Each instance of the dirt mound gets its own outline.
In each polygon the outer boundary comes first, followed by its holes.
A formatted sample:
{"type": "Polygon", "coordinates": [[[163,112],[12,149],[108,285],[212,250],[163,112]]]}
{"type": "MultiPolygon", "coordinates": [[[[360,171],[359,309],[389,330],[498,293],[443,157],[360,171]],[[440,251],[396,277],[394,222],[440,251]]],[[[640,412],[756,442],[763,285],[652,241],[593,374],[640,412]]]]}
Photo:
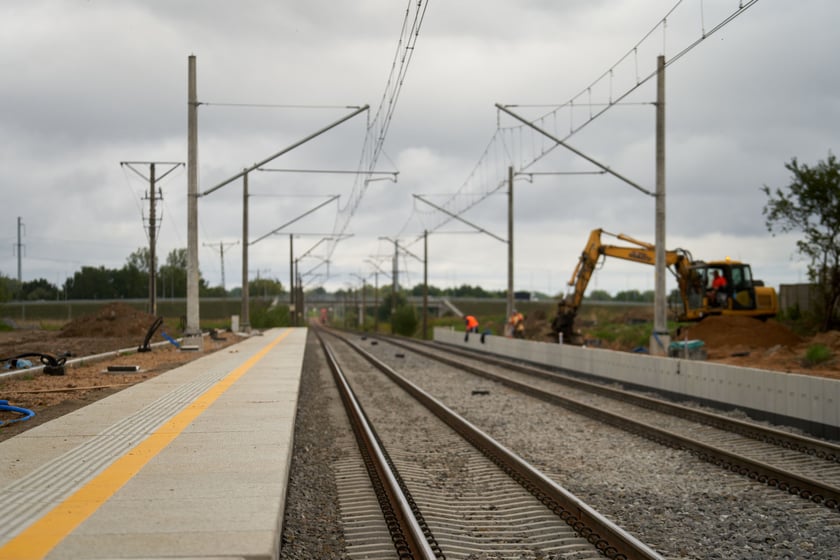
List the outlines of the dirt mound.
{"type": "Polygon", "coordinates": [[[140,311],[126,304],[117,302],[106,305],[93,314],[83,316],[65,325],[57,336],[66,338],[71,337],[106,337],[110,338],[129,337],[137,337],[142,339],[156,319],[153,315],[140,311]]]}
{"type": "Polygon", "coordinates": [[[818,333],[810,342],[813,344],[821,344],[828,348],[837,354],[840,354],[840,331],[835,330],[826,332],[818,333]]]}
{"type": "MultiPolygon", "coordinates": [[[[764,321],[741,316],[710,316],[695,325],[683,329],[687,331],[687,338],[703,340],[707,347],[724,347],[741,346],[749,348],[770,348],[776,346],[794,347],[802,342],[801,338],[787,327],[771,319],[764,321]]],[[[681,339],[686,335],[683,331],[677,337],[681,339]]]]}

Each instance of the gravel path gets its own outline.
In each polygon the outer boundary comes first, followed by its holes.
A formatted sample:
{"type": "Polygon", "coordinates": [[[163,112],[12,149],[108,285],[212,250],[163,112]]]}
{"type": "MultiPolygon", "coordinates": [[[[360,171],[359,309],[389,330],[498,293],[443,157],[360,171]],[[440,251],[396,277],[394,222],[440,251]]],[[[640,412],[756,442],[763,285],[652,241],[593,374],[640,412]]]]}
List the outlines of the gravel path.
{"type": "Polygon", "coordinates": [[[354,442],[352,432],[347,424],[340,398],[316,337],[310,332],[304,359],[295,429],[293,456],[290,473],[280,556],[281,560],[332,559],[350,558],[346,553],[335,479],[335,462],[345,456],[347,441],[354,442]]]}

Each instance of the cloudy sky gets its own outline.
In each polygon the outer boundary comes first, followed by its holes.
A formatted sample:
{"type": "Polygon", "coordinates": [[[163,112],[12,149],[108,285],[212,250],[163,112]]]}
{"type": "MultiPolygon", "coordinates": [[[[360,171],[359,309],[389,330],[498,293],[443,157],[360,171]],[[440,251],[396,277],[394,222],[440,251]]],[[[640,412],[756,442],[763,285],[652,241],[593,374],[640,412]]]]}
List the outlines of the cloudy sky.
{"type": "MultiPolygon", "coordinates": [[[[593,166],[496,109],[495,104],[516,105],[514,111],[646,189],[654,191],[654,80],[646,81],[660,53],[666,56],[667,247],[688,249],[698,259],[736,258],[752,263],[755,276],[772,286],[805,281],[805,265],[795,252],[796,235],[771,237],[764,223],[762,186],[782,187],[791,179],[784,165],[794,157],[811,166],[837,150],[840,126],[839,3],[822,0],[761,0],[681,56],[675,56],[738,10],[737,0],[499,1],[424,2],[388,0],[329,1],[207,0],[1,0],[0,5],[0,209],[0,274],[17,277],[17,217],[23,221],[22,279],[61,283],[83,266],[121,267],[131,252],[147,244],[148,182],[121,162],[187,162],[187,62],[196,55],[199,108],[199,192],[206,190],[368,104],[372,108],[266,165],[271,168],[320,172],[255,171],[250,174],[250,275],[289,281],[289,234],[299,257],[327,235],[345,234],[341,243],[321,242],[299,264],[308,286],[341,288],[373,280],[374,263],[390,271],[395,238],[415,256],[423,257],[422,231],[428,229],[429,282],[442,287],[468,283],[503,290],[506,281],[506,212],[505,188],[498,189],[510,165],[518,174],[514,184],[516,290],[562,292],[590,230],[597,228],[654,241],[654,199],[610,175],[592,174],[593,166]],[[396,183],[384,175],[358,176],[323,171],[367,169],[373,162],[380,171],[399,171],[396,183]],[[422,200],[448,208],[493,235],[477,233],[422,200]],[[335,196],[339,198],[276,233],[257,240],[335,196]],[[379,108],[392,114],[387,127],[373,118],[379,108]],[[406,20],[420,32],[407,38],[401,34],[406,20]],[[380,151],[374,140],[385,133],[380,151]]],[[[226,287],[242,285],[242,182],[236,181],[198,200],[201,273],[212,286],[222,282],[222,244],[226,287]]],[[[187,245],[187,173],[180,166],[158,183],[162,193],[158,255],[187,245]]],[[[591,287],[611,291],[653,289],[653,267],[610,261],[596,275],[591,287]]],[[[401,283],[422,283],[422,264],[406,254],[400,260],[401,283]]],[[[132,166],[147,175],[148,165],[132,166]]]]}

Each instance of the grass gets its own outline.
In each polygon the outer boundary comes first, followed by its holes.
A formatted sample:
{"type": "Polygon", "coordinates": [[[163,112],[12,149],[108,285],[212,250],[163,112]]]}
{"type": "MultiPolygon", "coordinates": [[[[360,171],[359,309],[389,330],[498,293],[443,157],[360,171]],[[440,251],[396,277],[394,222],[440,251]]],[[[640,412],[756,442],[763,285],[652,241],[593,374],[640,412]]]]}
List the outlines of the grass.
{"type": "Polygon", "coordinates": [[[824,345],[819,343],[811,345],[807,349],[803,361],[803,365],[806,367],[811,367],[828,362],[834,357],[830,349],[824,345]]]}
{"type": "MultiPolygon", "coordinates": [[[[649,322],[631,324],[625,323],[603,323],[591,329],[586,338],[593,339],[598,339],[608,343],[608,345],[623,349],[632,349],[640,347],[647,347],[650,342],[650,338],[653,331],[653,323],[649,322]]],[[[674,325],[669,325],[669,331],[673,329],[674,325]]]]}

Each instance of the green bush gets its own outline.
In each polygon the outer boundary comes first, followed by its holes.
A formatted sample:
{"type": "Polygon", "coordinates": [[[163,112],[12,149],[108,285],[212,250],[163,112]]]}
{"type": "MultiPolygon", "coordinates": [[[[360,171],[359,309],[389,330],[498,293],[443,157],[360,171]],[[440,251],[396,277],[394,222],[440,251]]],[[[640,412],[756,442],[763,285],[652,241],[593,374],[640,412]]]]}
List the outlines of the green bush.
{"type": "Polygon", "coordinates": [[[398,308],[392,318],[392,322],[395,333],[404,336],[413,336],[417,330],[419,322],[418,318],[413,307],[407,305],[398,308]]]}
{"type": "Polygon", "coordinates": [[[812,344],[806,351],[803,362],[806,367],[810,367],[824,363],[832,359],[833,356],[829,348],[822,344],[812,344]]]}
{"type": "Polygon", "coordinates": [[[252,306],[250,310],[250,324],[251,328],[264,329],[288,326],[290,323],[288,309],[286,306],[277,306],[272,308],[260,307],[256,307],[252,306]]]}

